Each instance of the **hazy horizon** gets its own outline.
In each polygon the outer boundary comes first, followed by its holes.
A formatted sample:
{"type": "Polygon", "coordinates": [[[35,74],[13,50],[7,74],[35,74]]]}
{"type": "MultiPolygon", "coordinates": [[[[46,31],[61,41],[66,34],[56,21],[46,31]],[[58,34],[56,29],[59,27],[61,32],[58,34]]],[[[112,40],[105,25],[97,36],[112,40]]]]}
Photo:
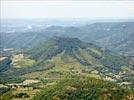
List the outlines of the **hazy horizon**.
{"type": "Polygon", "coordinates": [[[33,1],[35,0],[27,1],[8,1],[2,0],[1,3],[1,19],[49,19],[47,18],[52,19],[133,19],[134,17],[134,1],[33,1]]]}

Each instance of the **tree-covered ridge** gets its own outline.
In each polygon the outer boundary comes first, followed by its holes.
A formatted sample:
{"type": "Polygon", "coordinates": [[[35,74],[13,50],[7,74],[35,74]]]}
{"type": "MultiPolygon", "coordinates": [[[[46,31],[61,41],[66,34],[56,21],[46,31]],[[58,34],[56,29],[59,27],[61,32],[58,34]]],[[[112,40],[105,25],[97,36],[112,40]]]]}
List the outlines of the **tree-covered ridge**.
{"type": "Polygon", "coordinates": [[[32,57],[38,59],[38,55],[39,57],[43,54],[44,54],[43,56],[45,55],[46,56],[48,55],[53,56],[64,51],[67,53],[69,53],[73,52],[73,50],[80,48],[87,48],[88,44],[89,45],[88,43],[84,43],[78,39],[76,38],[60,37],[56,37],[52,38],[45,42],[42,42],[38,44],[32,48],[27,51],[27,53],[32,55],[32,57]]]}
{"type": "Polygon", "coordinates": [[[64,53],[64,55],[68,55],[72,57],[82,64],[84,65],[84,64],[88,66],[89,65],[93,65],[98,62],[99,62],[103,65],[107,67],[116,67],[116,69],[117,69],[124,65],[127,65],[127,61],[123,58],[120,56],[115,54],[108,50],[107,49],[103,50],[104,49],[90,43],[83,42],[76,38],[60,37],[54,37],[47,41],[39,44],[30,49],[25,53],[27,53],[31,56],[29,57],[36,59],[38,61],[50,59],[55,56],[61,53],[64,53]]]}
{"type": "MultiPolygon", "coordinates": [[[[65,68],[68,74],[68,71],[72,71],[69,69],[78,70],[78,74],[80,72],[88,74],[92,73],[92,71],[97,71],[97,75],[102,78],[114,81],[125,81],[133,83],[133,68],[132,64],[129,63],[127,59],[112,52],[106,49],[104,49],[90,43],[83,42],[76,38],[60,37],[54,37],[49,40],[38,45],[27,51],[31,58],[36,59],[38,68],[42,67],[41,68],[48,66],[49,67],[53,69],[51,70],[57,70],[64,74],[65,68]],[[52,65],[50,66],[47,65],[52,65]],[[127,68],[128,70],[125,69],[127,68]],[[129,74],[129,78],[128,76],[129,74]]],[[[94,77],[96,75],[95,73],[94,77]]]]}

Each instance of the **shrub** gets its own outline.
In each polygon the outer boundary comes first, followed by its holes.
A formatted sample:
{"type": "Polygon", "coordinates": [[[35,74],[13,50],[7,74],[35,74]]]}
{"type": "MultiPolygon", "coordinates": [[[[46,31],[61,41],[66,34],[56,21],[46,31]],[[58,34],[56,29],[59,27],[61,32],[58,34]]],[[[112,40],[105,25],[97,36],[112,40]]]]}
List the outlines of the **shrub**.
{"type": "Polygon", "coordinates": [[[18,93],[15,95],[13,95],[13,98],[29,98],[30,96],[26,93],[18,93]]]}

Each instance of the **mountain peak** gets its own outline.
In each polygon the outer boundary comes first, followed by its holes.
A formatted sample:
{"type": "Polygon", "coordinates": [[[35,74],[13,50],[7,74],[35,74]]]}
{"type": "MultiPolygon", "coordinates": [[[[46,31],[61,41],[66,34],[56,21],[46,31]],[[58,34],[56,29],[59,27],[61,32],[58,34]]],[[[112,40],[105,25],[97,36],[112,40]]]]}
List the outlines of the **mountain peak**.
{"type": "Polygon", "coordinates": [[[61,37],[57,37],[57,36],[53,38],[54,41],[58,47],[64,50],[70,49],[74,49],[80,47],[82,47],[82,41],[81,41],[77,38],[61,37]]]}
{"type": "Polygon", "coordinates": [[[39,57],[44,57],[40,59],[46,58],[50,58],[62,52],[64,52],[70,55],[72,55],[75,50],[76,52],[79,48],[84,49],[88,48],[90,45],[90,44],[83,42],[77,38],[62,37],[58,37],[56,36],[43,43],[41,43],[29,50],[28,53],[29,53],[33,55],[33,58],[38,59],[38,57],[41,58],[39,57]]]}

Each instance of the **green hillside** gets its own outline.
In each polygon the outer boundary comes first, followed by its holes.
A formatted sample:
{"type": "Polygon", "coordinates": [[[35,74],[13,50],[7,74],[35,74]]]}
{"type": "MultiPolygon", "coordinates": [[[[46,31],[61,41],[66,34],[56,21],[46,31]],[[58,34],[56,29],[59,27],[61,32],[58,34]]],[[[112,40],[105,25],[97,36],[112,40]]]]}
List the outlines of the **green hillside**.
{"type": "Polygon", "coordinates": [[[5,91],[0,93],[2,94],[0,97],[3,100],[6,98],[13,100],[20,100],[21,97],[26,100],[30,100],[34,97],[35,100],[63,100],[61,99],[70,100],[110,100],[116,100],[114,99],[121,100],[124,98],[128,98],[128,96],[133,96],[132,92],[134,89],[133,85],[134,79],[134,71],[132,63],[128,62],[127,58],[116,54],[106,49],[101,48],[93,44],[84,42],[76,38],[62,37],[54,37],[45,42],[42,42],[23,52],[19,53],[19,52],[11,56],[12,64],[11,62],[10,67],[5,70],[0,72],[1,91],[4,87],[5,91]]]}
{"type": "MultiPolygon", "coordinates": [[[[41,72],[48,73],[52,71],[58,71],[62,73],[63,74],[67,73],[73,70],[77,71],[77,73],[81,73],[86,75],[97,76],[105,79],[110,78],[110,80],[117,81],[123,81],[123,80],[131,82],[133,81],[133,73],[133,69],[132,64],[129,63],[127,59],[111,52],[112,51],[106,50],[105,50],[90,43],[87,43],[83,42],[76,38],[60,37],[55,37],[45,42],[42,42],[28,50],[24,52],[23,51],[24,55],[23,54],[19,54],[12,58],[12,66],[6,71],[1,73],[1,80],[4,80],[11,79],[17,76],[20,77],[23,75],[29,77],[29,75],[33,74],[34,73],[41,73],[41,72]],[[127,67],[128,70],[123,70],[127,67]],[[128,78],[127,75],[131,75],[128,78]]],[[[32,78],[34,77],[38,78],[38,75],[36,76],[33,75],[32,78]]]]}
{"type": "Polygon", "coordinates": [[[35,100],[133,100],[130,98],[134,98],[134,94],[130,91],[122,88],[113,83],[92,78],[82,77],[84,76],[78,76],[80,77],[72,76],[74,77],[67,78],[59,82],[55,85],[47,88],[45,88],[32,99],[35,100]]]}

